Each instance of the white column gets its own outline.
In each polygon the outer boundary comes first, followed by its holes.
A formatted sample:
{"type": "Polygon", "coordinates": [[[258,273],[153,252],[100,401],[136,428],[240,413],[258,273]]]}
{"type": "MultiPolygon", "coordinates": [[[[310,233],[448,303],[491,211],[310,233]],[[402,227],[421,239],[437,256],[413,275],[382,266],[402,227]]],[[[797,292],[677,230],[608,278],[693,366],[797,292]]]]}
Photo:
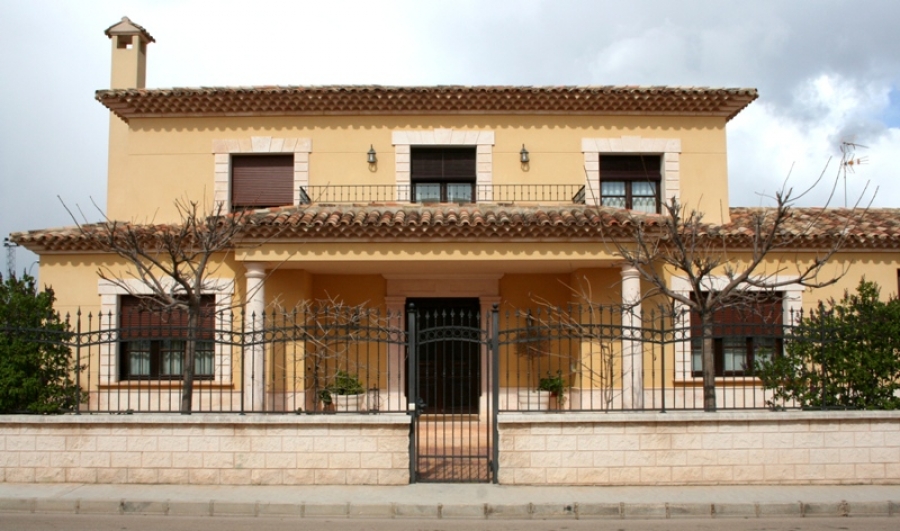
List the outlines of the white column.
{"type": "MultiPolygon", "coordinates": [[[[397,338],[392,337],[388,347],[388,362],[387,395],[379,397],[384,404],[381,408],[391,411],[401,411],[406,408],[404,383],[406,367],[404,344],[397,338]]],[[[405,330],[405,307],[406,297],[386,296],[385,301],[387,316],[387,325],[390,330],[400,333],[405,330]]]]}
{"type": "Polygon", "coordinates": [[[262,331],[265,320],[265,302],[264,281],[266,274],[263,264],[257,263],[246,263],[246,280],[245,333],[250,332],[251,345],[244,353],[244,391],[245,409],[249,411],[260,411],[264,410],[265,370],[265,347],[262,341],[262,331]]]}
{"type": "Polygon", "coordinates": [[[627,265],[622,267],[622,302],[623,306],[622,325],[624,330],[622,344],[622,385],[623,407],[627,409],[642,409],[644,403],[643,380],[643,346],[639,329],[642,323],[641,310],[641,297],[640,274],[636,268],[627,265]]]}

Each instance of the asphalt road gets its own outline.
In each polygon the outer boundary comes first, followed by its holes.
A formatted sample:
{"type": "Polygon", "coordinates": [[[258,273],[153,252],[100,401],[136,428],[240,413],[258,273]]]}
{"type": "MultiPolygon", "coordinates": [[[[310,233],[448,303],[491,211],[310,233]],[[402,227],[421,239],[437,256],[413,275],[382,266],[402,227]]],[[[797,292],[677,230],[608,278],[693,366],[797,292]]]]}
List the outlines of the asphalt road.
{"type": "Polygon", "coordinates": [[[894,517],[750,519],[613,520],[522,521],[518,520],[500,521],[456,520],[451,521],[429,520],[404,520],[392,519],[370,520],[354,519],[350,520],[277,518],[142,516],[134,515],[68,515],[13,513],[0,513],[0,530],[49,531],[138,531],[163,529],[169,531],[234,531],[251,529],[255,531],[307,530],[352,531],[576,531],[584,530],[601,531],[698,531],[728,529],[728,531],[795,531],[830,530],[853,531],[895,531],[900,525],[900,519],[894,517]]]}

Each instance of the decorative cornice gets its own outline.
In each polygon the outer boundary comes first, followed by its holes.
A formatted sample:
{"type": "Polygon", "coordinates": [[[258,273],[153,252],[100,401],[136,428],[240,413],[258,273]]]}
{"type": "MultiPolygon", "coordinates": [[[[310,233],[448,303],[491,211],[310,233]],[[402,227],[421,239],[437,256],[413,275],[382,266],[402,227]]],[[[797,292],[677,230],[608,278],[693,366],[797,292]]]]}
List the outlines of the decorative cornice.
{"type": "Polygon", "coordinates": [[[736,88],[605,86],[571,86],[549,87],[514,86],[421,86],[401,87],[366,85],[338,85],[334,86],[276,86],[98,90],[95,98],[122,119],[150,117],[229,116],[414,114],[522,114],[719,116],[730,120],[759,96],[754,88],[736,88]]]}

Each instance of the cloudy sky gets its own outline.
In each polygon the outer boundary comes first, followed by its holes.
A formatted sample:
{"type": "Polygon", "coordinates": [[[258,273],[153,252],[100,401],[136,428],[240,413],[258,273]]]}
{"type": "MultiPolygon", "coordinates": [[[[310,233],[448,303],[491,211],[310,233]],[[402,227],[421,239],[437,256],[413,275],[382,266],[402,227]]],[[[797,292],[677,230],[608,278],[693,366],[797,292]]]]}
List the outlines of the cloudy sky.
{"type": "MultiPolygon", "coordinates": [[[[109,42],[102,31],[125,15],[146,28],[157,41],[148,51],[148,87],[287,84],[681,85],[758,88],[761,98],[728,124],[729,174],[732,205],[758,205],[790,176],[789,184],[798,189],[809,185],[824,171],[829,182],[836,174],[842,140],[866,145],[855,154],[868,160],[846,179],[851,204],[866,185],[877,190],[874,206],[900,206],[900,162],[890,159],[900,153],[900,2],[893,0],[758,0],[747,2],[653,0],[624,2],[599,0],[431,0],[427,1],[125,0],[0,0],[0,234],[71,224],[57,196],[96,218],[91,201],[104,206],[108,113],[93,97],[95,90],[109,87],[109,42]]],[[[822,204],[828,198],[827,184],[803,200],[806,205],[822,204]]],[[[17,269],[30,267],[35,255],[19,250],[17,269]]],[[[832,205],[844,205],[842,184],[832,205]]]]}

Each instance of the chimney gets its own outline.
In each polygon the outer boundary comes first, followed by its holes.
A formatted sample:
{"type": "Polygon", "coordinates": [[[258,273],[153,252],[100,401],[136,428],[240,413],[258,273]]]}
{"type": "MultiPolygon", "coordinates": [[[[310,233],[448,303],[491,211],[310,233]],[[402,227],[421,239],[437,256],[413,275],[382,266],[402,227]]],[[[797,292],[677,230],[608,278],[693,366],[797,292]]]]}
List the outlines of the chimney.
{"type": "Polygon", "coordinates": [[[111,89],[119,89],[144,88],[146,75],[146,45],[155,41],[145,29],[132,21],[127,17],[123,17],[121,21],[105,30],[105,34],[111,39],[112,47],[111,74],[111,89]]]}

